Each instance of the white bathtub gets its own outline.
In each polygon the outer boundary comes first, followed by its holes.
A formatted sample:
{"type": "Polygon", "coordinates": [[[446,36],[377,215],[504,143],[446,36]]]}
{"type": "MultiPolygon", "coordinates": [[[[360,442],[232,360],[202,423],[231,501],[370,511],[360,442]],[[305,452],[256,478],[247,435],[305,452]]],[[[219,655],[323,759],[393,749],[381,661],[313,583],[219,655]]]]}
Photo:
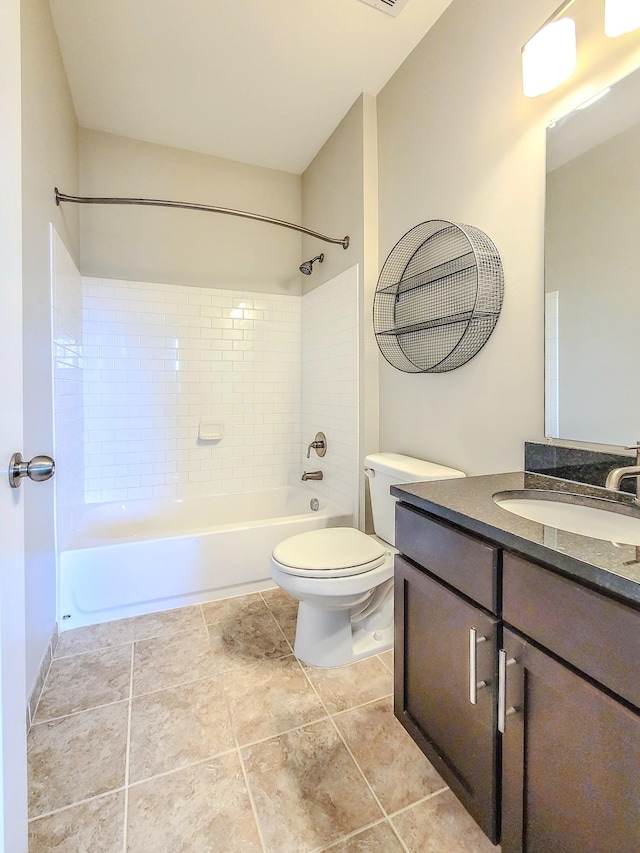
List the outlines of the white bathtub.
{"type": "Polygon", "coordinates": [[[270,576],[270,554],[275,545],[284,538],[313,529],[352,524],[351,514],[302,487],[284,488],[209,497],[144,500],[87,506],[72,541],[59,556],[60,594],[60,628],[64,630],[245,593],[273,586],[270,576]],[[310,509],[310,498],[318,498],[320,509],[314,512],[310,509]]]}

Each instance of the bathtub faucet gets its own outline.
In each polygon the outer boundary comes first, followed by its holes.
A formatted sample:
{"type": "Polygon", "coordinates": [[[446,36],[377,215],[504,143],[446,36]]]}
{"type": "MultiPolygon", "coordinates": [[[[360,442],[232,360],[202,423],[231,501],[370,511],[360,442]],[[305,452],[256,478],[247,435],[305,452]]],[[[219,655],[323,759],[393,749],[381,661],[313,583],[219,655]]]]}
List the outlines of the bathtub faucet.
{"type": "Polygon", "coordinates": [[[307,472],[305,471],[302,475],[301,480],[304,481],[311,480],[315,480],[319,481],[323,479],[323,472],[319,471],[307,472]]]}

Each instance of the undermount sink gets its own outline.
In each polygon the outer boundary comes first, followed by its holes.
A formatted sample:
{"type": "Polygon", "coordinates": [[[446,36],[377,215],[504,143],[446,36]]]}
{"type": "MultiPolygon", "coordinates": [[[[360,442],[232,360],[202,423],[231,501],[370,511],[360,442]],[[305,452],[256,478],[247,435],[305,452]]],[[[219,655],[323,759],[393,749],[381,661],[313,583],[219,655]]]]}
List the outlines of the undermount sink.
{"type": "Polygon", "coordinates": [[[640,546],[640,508],[609,500],[573,494],[530,489],[497,492],[493,496],[494,502],[502,508],[523,518],[568,532],[617,543],[640,546]]]}

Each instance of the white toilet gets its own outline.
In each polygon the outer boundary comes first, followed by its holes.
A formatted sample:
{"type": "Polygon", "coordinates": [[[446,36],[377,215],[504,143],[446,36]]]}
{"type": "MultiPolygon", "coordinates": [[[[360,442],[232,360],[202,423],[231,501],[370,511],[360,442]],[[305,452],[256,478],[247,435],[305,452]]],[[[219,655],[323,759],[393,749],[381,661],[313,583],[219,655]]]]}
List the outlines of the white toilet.
{"type": "Polygon", "coordinates": [[[314,666],[325,667],[342,666],[387,650],[393,646],[393,562],[395,535],[395,498],[388,492],[392,484],[465,477],[461,471],[395,453],[376,453],[365,458],[365,472],[369,480],[374,527],[377,535],[367,535],[354,528],[342,527],[320,529],[293,536],[279,543],[274,549],[271,560],[271,578],[283,589],[299,601],[294,653],[299,659],[314,666]]]}

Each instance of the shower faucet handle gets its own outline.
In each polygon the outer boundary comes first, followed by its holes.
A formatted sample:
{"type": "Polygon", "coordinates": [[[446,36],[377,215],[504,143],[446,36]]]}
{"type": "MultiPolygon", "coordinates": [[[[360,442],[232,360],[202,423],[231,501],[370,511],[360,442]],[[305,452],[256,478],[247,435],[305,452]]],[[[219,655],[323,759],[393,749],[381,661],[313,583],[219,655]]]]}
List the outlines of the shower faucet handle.
{"type": "Polygon", "coordinates": [[[307,456],[306,458],[309,459],[312,447],[314,449],[319,457],[324,457],[327,450],[327,441],[323,432],[317,432],[313,441],[308,445],[307,456]]]}

